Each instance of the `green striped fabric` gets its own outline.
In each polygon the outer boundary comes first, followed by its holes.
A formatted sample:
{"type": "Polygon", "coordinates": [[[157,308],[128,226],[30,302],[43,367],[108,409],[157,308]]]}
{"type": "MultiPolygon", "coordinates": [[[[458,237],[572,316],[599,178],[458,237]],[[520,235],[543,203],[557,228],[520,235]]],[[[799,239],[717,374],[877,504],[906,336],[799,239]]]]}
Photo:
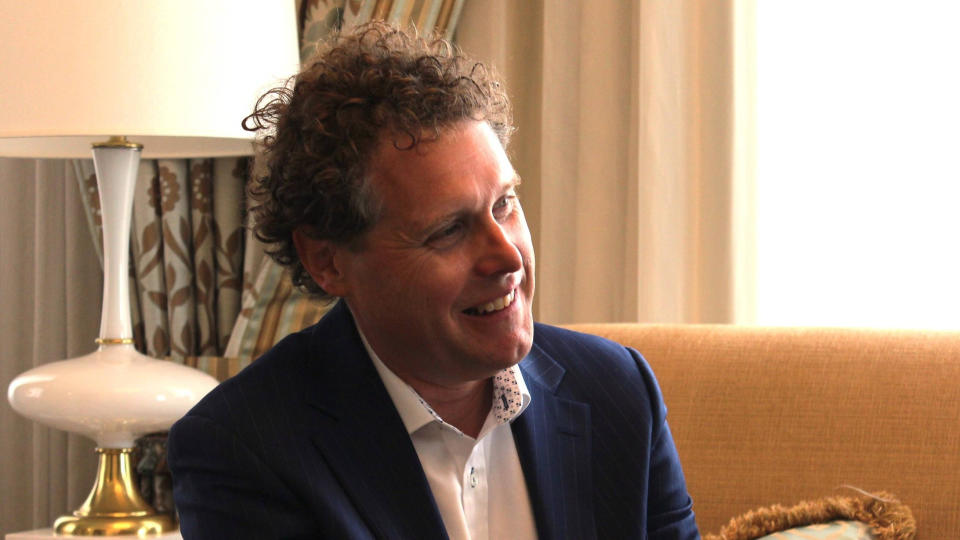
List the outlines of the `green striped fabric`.
{"type": "Polygon", "coordinates": [[[231,375],[251,362],[288,334],[298,331],[318,321],[332,304],[318,299],[293,286],[287,271],[269,258],[264,259],[253,288],[245,290],[241,310],[230,336],[224,356],[230,359],[236,359],[231,375]]]}

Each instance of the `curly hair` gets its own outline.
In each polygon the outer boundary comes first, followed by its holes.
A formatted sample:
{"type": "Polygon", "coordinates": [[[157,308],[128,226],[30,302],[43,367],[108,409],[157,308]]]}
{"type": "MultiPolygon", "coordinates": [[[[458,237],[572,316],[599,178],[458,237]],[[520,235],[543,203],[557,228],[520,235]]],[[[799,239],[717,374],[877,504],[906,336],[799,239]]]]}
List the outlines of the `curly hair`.
{"type": "Polygon", "coordinates": [[[330,298],[311,278],[299,260],[293,241],[293,232],[300,228],[312,237],[356,248],[363,234],[376,223],[381,205],[369,183],[368,166],[383,137],[393,137],[393,146],[404,151],[439,136],[442,130],[464,120],[487,121],[506,149],[513,128],[510,102],[495,71],[463,54],[455,45],[441,39],[425,38],[380,21],[363,25],[350,34],[336,35],[321,47],[305,69],[292,79],[293,85],[273,89],[260,98],[253,113],[243,120],[244,129],[260,132],[267,174],[252,181],[250,188],[255,235],[268,245],[267,254],[290,270],[293,283],[322,298],[330,298]]]}

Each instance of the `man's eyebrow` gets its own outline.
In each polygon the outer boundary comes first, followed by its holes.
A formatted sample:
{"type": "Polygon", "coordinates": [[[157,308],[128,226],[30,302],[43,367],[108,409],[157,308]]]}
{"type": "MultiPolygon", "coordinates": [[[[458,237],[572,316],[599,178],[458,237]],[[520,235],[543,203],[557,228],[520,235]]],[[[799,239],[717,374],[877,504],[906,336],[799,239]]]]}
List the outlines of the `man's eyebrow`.
{"type": "MultiPolygon", "coordinates": [[[[458,209],[438,216],[426,222],[418,223],[416,230],[416,236],[422,236],[429,235],[437,228],[454,221],[470,214],[468,210],[458,209]]],[[[521,185],[522,180],[518,173],[514,173],[510,180],[503,184],[502,191],[504,193],[521,185]]]]}
{"type": "Polygon", "coordinates": [[[416,237],[423,237],[431,235],[435,230],[455,221],[462,218],[469,213],[461,209],[457,209],[450,212],[435,216],[428,221],[424,221],[417,224],[415,231],[416,237]]]}

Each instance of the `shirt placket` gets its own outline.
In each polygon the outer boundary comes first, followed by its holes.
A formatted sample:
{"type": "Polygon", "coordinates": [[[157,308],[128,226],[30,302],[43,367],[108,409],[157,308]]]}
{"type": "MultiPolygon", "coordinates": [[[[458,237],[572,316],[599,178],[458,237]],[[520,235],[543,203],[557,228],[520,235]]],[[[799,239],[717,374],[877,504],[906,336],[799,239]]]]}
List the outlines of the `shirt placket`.
{"type": "Polygon", "coordinates": [[[487,470],[487,448],[486,438],[475,444],[465,464],[463,472],[463,480],[462,503],[465,515],[471,534],[471,540],[488,540],[488,514],[489,486],[487,470]]]}

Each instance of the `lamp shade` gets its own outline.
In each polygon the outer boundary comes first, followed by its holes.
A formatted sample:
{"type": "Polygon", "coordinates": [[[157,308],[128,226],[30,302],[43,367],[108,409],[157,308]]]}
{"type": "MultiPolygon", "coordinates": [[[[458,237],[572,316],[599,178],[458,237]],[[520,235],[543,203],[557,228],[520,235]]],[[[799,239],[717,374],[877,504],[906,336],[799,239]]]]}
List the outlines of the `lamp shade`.
{"type": "Polygon", "coordinates": [[[296,73],[299,65],[294,0],[227,0],[0,0],[0,35],[4,36],[0,54],[0,156],[47,158],[90,158],[91,143],[116,135],[144,145],[142,158],[210,157],[252,154],[251,134],[241,128],[241,120],[251,112],[258,96],[296,73]]]}

